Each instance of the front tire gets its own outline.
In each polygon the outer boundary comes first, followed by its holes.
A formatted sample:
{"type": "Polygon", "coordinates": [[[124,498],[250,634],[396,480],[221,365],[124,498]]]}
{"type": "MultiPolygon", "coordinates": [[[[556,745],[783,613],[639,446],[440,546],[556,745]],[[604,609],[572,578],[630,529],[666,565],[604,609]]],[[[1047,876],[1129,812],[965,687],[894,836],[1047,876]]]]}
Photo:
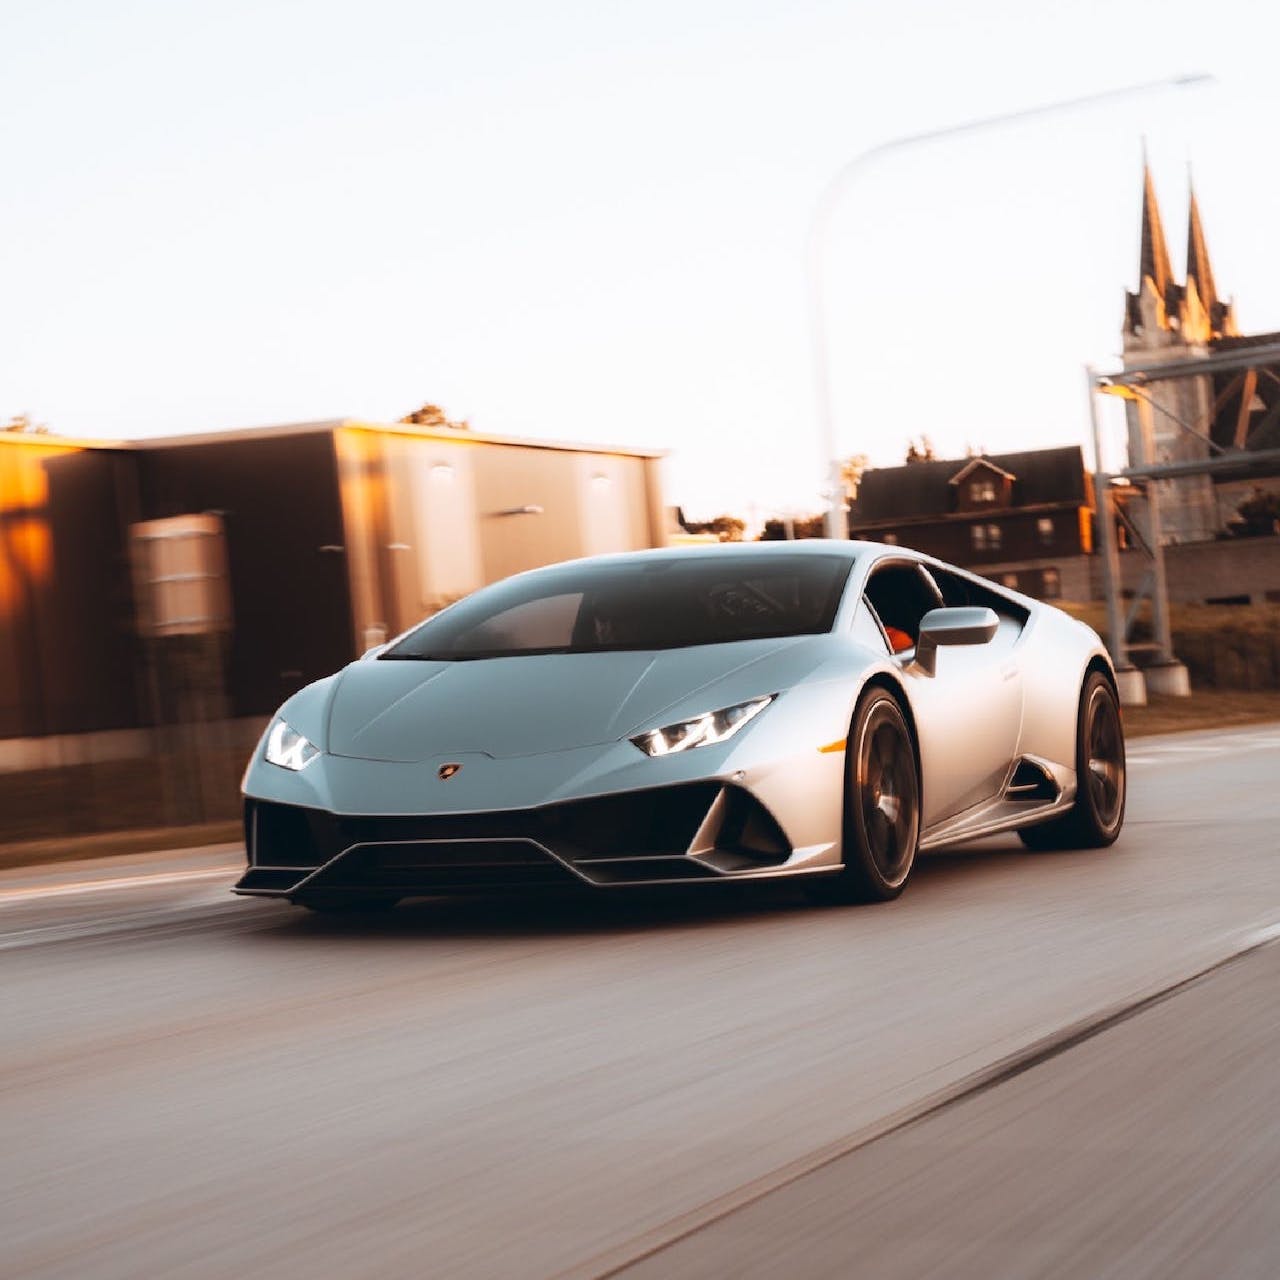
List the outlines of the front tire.
{"type": "Polygon", "coordinates": [[[876,686],[861,698],[853,718],[846,754],[843,842],[844,866],[840,874],[813,884],[814,896],[823,901],[858,902],[888,901],[902,893],[913,866],[919,842],[919,774],[912,738],[901,708],[889,691],[876,686]]]}
{"type": "Polygon", "coordinates": [[[1076,758],[1077,792],[1073,807],[1063,815],[1048,822],[1021,829],[1018,833],[1024,845],[1033,852],[1107,847],[1115,842],[1123,825],[1127,788],[1124,739],[1117,696],[1109,681],[1100,671],[1090,671],[1082,688],[1078,713],[1076,758]]]}

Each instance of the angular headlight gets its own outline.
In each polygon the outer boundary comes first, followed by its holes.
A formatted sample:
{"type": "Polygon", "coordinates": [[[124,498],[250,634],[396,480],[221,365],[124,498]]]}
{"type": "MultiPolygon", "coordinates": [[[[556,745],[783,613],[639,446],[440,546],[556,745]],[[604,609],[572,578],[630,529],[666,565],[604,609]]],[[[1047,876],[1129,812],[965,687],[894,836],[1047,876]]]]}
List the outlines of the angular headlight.
{"type": "Polygon", "coordinates": [[[265,758],[269,763],[294,771],[300,771],[320,754],[317,748],[284,721],[278,719],[271,726],[266,737],[265,758]]]}
{"type": "Polygon", "coordinates": [[[776,695],[768,695],[722,709],[706,713],[695,718],[646,732],[630,739],[634,744],[650,756],[664,755],[725,741],[766,708],[776,695]]]}

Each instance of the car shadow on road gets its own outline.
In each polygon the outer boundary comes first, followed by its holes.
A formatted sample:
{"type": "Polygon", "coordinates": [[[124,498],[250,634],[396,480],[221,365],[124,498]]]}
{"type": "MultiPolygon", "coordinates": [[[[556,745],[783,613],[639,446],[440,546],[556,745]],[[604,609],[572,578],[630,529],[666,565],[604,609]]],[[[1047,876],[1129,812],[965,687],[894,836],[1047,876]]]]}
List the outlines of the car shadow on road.
{"type": "Polygon", "coordinates": [[[894,903],[844,906],[815,905],[798,881],[761,881],[605,891],[583,889],[416,899],[403,902],[390,912],[314,913],[298,908],[275,912],[267,926],[254,931],[257,938],[296,941],[302,938],[399,940],[417,938],[527,938],[635,934],[697,928],[733,927],[811,912],[820,914],[911,911],[914,903],[924,907],[936,894],[952,892],[958,882],[978,891],[983,880],[1009,871],[1012,862],[1035,861],[1015,842],[989,843],[921,855],[905,895],[894,903]]]}

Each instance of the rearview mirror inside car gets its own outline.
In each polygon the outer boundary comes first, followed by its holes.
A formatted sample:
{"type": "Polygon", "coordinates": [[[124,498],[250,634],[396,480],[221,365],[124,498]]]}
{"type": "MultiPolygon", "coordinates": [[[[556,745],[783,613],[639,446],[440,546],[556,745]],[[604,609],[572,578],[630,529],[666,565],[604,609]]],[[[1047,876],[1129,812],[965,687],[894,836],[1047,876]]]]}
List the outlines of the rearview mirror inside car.
{"type": "Polygon", "coordinates": [[[927,675],[935,675],[938,646],[964,646],[985,644],[993,638],[998,628],[998,616],[989,607],[956,607],[931,609],[922,619],[915,654],[915,661],[927,675]]]}

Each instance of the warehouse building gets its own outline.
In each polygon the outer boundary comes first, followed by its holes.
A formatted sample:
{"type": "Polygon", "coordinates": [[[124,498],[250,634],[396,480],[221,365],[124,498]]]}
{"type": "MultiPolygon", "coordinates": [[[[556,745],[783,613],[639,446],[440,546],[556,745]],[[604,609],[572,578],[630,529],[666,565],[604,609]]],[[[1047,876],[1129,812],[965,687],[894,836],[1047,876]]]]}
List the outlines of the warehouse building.
{"type": "Polygon", "coordinates": [[[148,752],[155,726],[196,721],[256,725],[292,692],[478,587],[514,572],[581,555],[662,545],[667,537],[657,453],[506,438],[461,430],[343,420],[129,442],[76,441],[29,433],[0,433],[0,771],[148,752]]]}

